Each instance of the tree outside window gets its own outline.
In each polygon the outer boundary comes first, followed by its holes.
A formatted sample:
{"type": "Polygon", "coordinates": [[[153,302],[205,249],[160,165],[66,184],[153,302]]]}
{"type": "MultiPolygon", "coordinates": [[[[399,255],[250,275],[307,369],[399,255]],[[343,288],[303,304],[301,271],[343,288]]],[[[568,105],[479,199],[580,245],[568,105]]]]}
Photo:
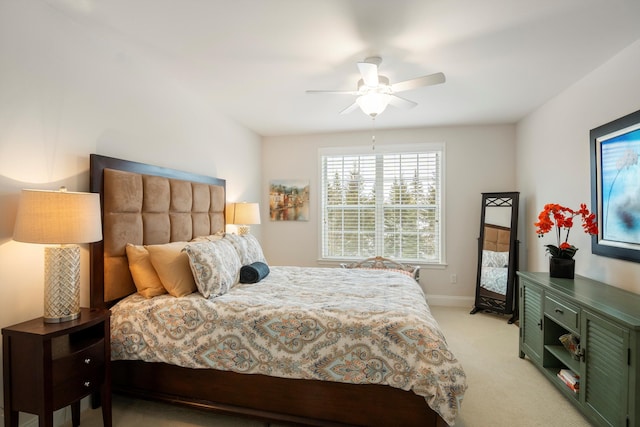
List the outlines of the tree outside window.
{"type": "Polygon", "coordinates": [[[379,255],[405,261],[421,261],[427,263],[439,263],[441,259],[441,212],[440,199],[442,151],[440,147],[430,150],[354,155],[322,155],[322,256],[326,259],[359,259],[379,255]]]}

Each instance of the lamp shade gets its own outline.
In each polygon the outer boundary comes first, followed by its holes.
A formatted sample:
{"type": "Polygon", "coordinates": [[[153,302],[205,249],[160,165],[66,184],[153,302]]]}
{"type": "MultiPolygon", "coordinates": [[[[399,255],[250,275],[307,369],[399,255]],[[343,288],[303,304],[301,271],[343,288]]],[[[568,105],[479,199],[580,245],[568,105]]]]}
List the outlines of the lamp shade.
{"type": "Polygon", "coordinates": [[[100,204],[99,193],[68,192],[62,189],[60,191],[22,190],[14,231],[14,240],[29,243],[52,244],[70,244],[96,242],[102,239],[100,204]]]}
{"type": "Polygon", "coordinates": [[[386,108],[390,101],[390,95],[383,93],[374,92],[370,92],[360,96],[356,100],[356,102],[363,112],[368,115],[374,117],[383,112],[386,108]]]}
{"type": "Polygon", "coordinates": [[[259,203],[233,203],[230,207],[232,211],[230,217],[230,224],[243,225],[260,224],[259,203]]]}

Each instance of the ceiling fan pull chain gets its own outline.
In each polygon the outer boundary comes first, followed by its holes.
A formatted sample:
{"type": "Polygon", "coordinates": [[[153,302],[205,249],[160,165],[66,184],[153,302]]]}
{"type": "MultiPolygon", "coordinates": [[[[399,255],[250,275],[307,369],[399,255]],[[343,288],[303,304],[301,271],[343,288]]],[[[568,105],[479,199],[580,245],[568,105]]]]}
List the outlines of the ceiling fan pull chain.
{"type": "Polygon", "coordinates": [[[376,141],[375,134],[375,116],[372,116],[372,151],[375,151],[375,145],[376,141]]]}

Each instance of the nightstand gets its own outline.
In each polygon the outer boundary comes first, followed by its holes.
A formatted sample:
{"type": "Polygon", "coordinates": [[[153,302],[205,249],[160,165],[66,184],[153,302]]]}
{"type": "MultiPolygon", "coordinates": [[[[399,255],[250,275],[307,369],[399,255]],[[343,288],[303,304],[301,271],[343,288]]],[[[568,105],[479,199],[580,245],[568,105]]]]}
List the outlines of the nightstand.
{"type": "Polygon", "coordinates": [[[2,329],[3,343],[4,405],[6,427],[18,427],[19,411],[39,415],[39,426],[53,427],[53,412],[71,404],[73,427],[80,425],[80,399],[92,393],[99,393],[104,426],[111,427],[110,326],[110,311],[94,309],[82,308],[78,319],[61,323],[44,323],[42,317],[8,327],[2,329]]]}

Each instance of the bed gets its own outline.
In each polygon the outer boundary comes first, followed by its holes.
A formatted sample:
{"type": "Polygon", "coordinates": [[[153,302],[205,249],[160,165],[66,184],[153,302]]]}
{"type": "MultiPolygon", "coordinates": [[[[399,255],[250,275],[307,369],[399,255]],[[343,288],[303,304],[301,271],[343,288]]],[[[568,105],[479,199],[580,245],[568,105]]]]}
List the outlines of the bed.
{"type": "Polygon", "coordinates": [[[270,421],[307,425],[416,426],[441,426],[453,424],[467,386],[464,371],[448,348],[416,282],[405,274],[356,269],[276,267],[260,283],[236,285],[214,298],[205,298],[197,291],[178,298],[168,295],[142,298],[132,278],[126,247],[159,247],[192,240],[199,236],[219,236],[233,240],[238,238],[225,235],[225,180],[91,154],[91,191],[101,193],[104,240],[90,246],[91,268],[91,306],[112,308],[112,390],[120,393],[270,421]],[[176,350],[179,341],[195,349],[207,366],[199,365],[176,350]],[[434,368],[408,366],[408,359],[430,359],[434,368]],[[225,305],[232,316],[216,326],[213,320],[222,317],[225,305]],[[292,295],[294,287],[309,297],[301,303],[292,295]],[[164,341],[149,334],[153,329],[164,329],[164,341]],[[426,318],[426,324],[405,325],[405,320],[426,318]],[[251,348],[238,340],[247,335],[253,343],[251,348]],[[388,304],[396,302],[403,311],[390,311],[388,304]],[[164,319],[161,325],[150,325],[150,319],[164,319]],[[327,293],[328,283],[334,281],[336,289],[327,293]],[[337,338],[352,332],[345,344],[337,338]],[[294,353],[304,354],[301,360],[294,359],[294,353]],[[363,321],[370,317],[376,321],[370,325],[363,321]],[[367,280],[365,287],[356,288],[362,280],[367,280]],[[311,317],[317,307],[319,318],[311,317]],[[278,306],[266,306],[278,300],[278,306]],[[312,347],[304,347],[306,339],[312,347]]]}
{"type": "Polygon", "coordinates": [[[502,295],[506,295],[506,289],[508,281],[509,254],[510,240],[510,228],[498,226],[497,225],[487,224],[485,226],[482,256],[481,287],[489,291],[502,295]]]}
{"type": "Polygon", "coordinates": [[[510,228],[492,224],[486,224],[484,228],[484,237],[482,249],[480,284],[479,292],[483,302],[490,306],[496,306],[504,311],[507,291],[509,268],[510,228]]]}

